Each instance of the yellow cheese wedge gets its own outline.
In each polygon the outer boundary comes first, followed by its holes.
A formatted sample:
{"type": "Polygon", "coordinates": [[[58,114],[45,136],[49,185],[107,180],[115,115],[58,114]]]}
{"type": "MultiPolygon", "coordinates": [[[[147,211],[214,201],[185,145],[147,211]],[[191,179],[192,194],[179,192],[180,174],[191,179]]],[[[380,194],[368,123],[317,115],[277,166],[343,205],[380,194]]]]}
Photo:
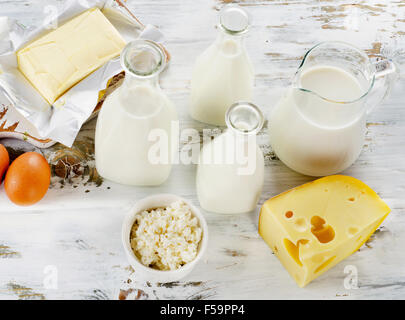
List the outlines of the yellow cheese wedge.
{"type": "Polygon", "coordinates": [[[114,27],[98,8],[91,8],[53,31],[33,42],[17,52],[17,57],[19,69],[48,102],[52,104],[65,92],[111,59],[119,55],[125,45],[125,41],[114,27]]]}
{"type": "Polygon", "coordinates": [[[390,209],[370,187],[355,178],[339,175],[335,175],[319,179],[288,191],[266,201],[261,210],[259,221],[259,233],[295,280],[299,286],[303,287],[316,278],[359,249],[378,227],[389,213],[390,209]]]}

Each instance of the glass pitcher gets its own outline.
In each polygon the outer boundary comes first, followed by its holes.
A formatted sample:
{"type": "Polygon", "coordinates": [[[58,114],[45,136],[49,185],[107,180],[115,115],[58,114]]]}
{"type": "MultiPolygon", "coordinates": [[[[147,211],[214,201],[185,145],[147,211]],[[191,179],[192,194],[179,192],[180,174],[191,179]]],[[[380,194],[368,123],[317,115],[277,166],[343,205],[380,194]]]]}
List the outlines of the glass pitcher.
{"type": "Polygon", "coordinates": [[[270,144],[281,161],[293,170],[306,175],[315,176],[323,176],[339,173],[353,164],[360,154],[364,141],[366,130],[366,117],[372,108],[381,102],[388,92],[397,76],[397,70],[394,64],[388,60],[382,60],[373,64],[365,53],[349,44],[341,42],[323,42],[310,49],[306,54],[293,80],[292,85],[280,100],[270,114],[269,123],[270,144]]]}
{"type": "Polygon", "coordinates": [[[166,57],[161,47],[152,41],[146,40],[135,40],[126,46],[121,55],[121,64],[125,71],[125,80],[121,86],[106,98],[98,117],[95,136],[95,157],[97,170],[102,177],[112,181],[127,185],[146,186],[155,186],[164,183],[169,176],[173,157],[178,148],[176,141],[172,136],[172,122],[178,120],[176,108],[159,86],[159,75],[165,67],[166,57]],[[161,143],[157,144],[156,140],[161,143]]]}
{"type": "Polygon", "coordinates": [[[197,194],[201,207],[207,211],[224,214],[235,214],[253,211],[256,207],[262,191],[264,180],[264,156],[256,141],[256,134],[263,128],[264,118],[259,108],[249,102],[237,102],[230,107],[225,116],[228,129],[213,140],[204,144],[200,155],[196,178],[197,194]]]}

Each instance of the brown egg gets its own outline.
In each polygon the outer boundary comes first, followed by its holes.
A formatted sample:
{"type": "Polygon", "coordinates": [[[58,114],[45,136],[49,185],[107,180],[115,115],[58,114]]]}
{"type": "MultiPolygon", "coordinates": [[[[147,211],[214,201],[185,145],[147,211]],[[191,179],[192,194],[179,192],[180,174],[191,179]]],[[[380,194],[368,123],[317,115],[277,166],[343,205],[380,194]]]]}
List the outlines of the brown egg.
{"type": "Polygon", "coordinates": [[[2,181],[3,176],[7,170],[9,166],[9,155],[7,150],[1,143],[0,146],[0,184],[2,181]]]}
{"type": "Polygon", "coordinates": [[[36,203],[44,197],[50,185],[50,175],[51,177],[50,167],[46,159],[38,153],[34,152],[29,152],[20,156],[10,165],[5,178],[5,191],[10,200],[16,204],[22,206],[28,206],[36,203]]]}

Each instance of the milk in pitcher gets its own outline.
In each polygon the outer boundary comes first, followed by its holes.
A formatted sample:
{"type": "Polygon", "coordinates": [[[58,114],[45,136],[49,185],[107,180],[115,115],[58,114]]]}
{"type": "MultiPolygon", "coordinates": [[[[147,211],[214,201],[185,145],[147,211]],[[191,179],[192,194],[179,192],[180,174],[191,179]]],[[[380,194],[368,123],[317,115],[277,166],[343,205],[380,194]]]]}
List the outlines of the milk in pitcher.
{"type": "Polygon", "coordinates": [[[320,176],[338,173],[350,166],[358,157],[364,141],[365,128],[364,124],[365,118],[365,113],[361,112],[363,108],[362,102],[357,100],[364,94],[365,88],[357,79],[344,69],[335,66],[321,65],[306,68],[300,76],[299,85],[301,89],[291,88],[276,106],[272,112],[269,123],[270,140],[273,148],[278,157],[288,166],[294,170],[307,175],[320,176]],[[343,103],[345,101],[353,101],[349,104],[343,103]]]}

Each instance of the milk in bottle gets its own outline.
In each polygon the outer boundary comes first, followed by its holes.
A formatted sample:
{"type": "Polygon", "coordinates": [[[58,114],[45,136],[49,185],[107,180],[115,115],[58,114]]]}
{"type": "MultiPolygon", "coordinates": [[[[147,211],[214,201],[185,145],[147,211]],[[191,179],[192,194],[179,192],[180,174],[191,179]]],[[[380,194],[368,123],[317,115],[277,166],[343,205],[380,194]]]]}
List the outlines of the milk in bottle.
{"type": "Polygon", "coordinates": [[[215,125],[225,125],[225,114],[229,106],[238,101],[250,101],[252,97],[254,78],[253,68],[244,46],[244,37],[248,30],[249,24],[249,16],[243,9],[236,5],[230,4],[223,7],[220,13],[219,33],[216,41],[203,52],[197,59],[194,67],[191,84],[191,102],[190,113],[193,118],[199,121],[215,125]]]}
{"type": "Polygon", "coordinates": [[[203,146],[199,160],[196,183],[198,199],[202,208],[208,211],[223,214],[235,214],[253,211],[256,207],[262,191],[264,176],[264,159],[263,154],[256,142],[256,135],[262,128],[264,119],[260,109],[249,103],[241,102],[233,105],[226,114],[226,121],[228,128],[225,132],[203,146]]]}
{"type": "Polygon", "coordinates": [[[172,154],[177,151],[177,147],[170,137],[172,121],[178,120],[175,107],[161,89],[158,83],[158,76],[165,66],[165,55],[161,48],[152,41],[144,40],[137,40],[127,45],[121,56],[121,62],[126,73],[124,83],[106,99],[99,114],[96,129],[95,146],[96,168],[101,176],[112,181],[127,185],[150,186],[159,185],[165,182],[171,171],[172,154]],[[162,149],[155,154],[152,152],[156,146],[156,142],[153,137],[154,132],[158,135],[162,133],[163,138],[167,138],[162,143],[162,149]]]}

